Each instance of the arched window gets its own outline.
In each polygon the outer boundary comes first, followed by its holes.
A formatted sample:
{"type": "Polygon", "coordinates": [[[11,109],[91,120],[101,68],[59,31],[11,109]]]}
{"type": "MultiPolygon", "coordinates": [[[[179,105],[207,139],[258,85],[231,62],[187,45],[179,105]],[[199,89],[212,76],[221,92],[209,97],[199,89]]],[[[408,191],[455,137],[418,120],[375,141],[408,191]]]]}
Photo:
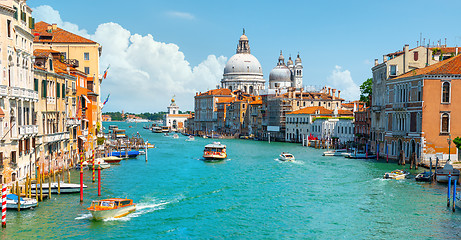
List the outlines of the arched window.
{"type": "Polygon", "coordinates": [[[449,103],[450,101],[450,83],[448,82],[444,82],[442,85],[442,103],[449,103]]]}
{"type": "Polygon", "coordinates": [[[233,91],[232,90],[232,86],[229,86],[229,90],[233,91]]]}
{"type": "Polygon", "coordinates": [[[249,89],[249,93],[252,94],[253,94],[253,86],[250,86],[249,89]]]}
{"type": "Polygon", "coordinates": [[[449,114],[447,113],[443,113],[441,117],[441,132],[444,133],[449,133],[449,114]]]}
{"type": "Polygon", "coordinates": [[[244,86],[244,92],[247,93],[247,86],[244,86]]]}

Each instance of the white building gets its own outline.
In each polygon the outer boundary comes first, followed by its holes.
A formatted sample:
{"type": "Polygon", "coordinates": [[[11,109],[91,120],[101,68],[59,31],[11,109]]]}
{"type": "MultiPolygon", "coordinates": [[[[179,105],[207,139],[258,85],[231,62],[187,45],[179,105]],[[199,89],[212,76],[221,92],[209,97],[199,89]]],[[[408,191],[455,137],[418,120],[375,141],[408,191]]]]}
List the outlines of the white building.
{"type": "Polygon", "coordinates": [[[184,127],[184,123],[187,119],[187,118],[191,117],[191,114],[180,114],[180,112],[179,107],[175,104],[175,100],[173,97],[171,100],[170,106],[168,106],[168,114],[165,114],[164,119],[164,126],[168,126],[173,131],[179,131],[183,129],[184,127]]]}
{"type": "Polygon", "coordinates": [[[259,95],[259,92],[265,88],[265,79],[264,81],[261,65],[257,59],[257,58],[252,55],[250,51],[249,41],[243,30],[243,35],[240,37],[236,52],[228,61],[225,67],[223,77],[221,81],[222,87],[229,89],[232,91],[239,89],[246,93],[257,95],[259,95]]]}
{"type": "Polygon", "coordinates": [[[330,110],[320,106],[321,107],[308,107],[295,111],[291,112],[286,115],[286,129],[285,140],[291,142],[301,142],[306,140],[309,136],[316,137],[319,139],[331,140],[333,138],[338,138],[341,143],[343,143],[354,140],[354,120],[352,116],[352,112],[347,110],[330,110]]]}

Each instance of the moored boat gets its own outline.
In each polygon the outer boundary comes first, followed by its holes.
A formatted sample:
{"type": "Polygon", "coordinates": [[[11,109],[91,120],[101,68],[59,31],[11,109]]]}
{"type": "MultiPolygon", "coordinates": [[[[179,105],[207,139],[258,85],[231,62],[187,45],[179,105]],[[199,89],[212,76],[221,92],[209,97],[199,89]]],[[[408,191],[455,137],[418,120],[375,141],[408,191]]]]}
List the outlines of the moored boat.
{"type": "Polygon", "coordinates": [[[227,156],[226,149],[226,145],[224,145],[219,142],[214,142],[213,144],[209,144],[205,146],[203,157],[206,160],[222,160],[226,158],[227,156]]]}
{"type": "Polygon", "coordinates": [[[400,180],[405,178],[409,173],[403,170],[395,170],[391,172],[386,172],[383,177],[385,179],[391,179],[400,180]]]}
{"type": "MultiPolygon", "coordinates": [[[[36,207],[38,204],[37,200],[32,198],[24,198],[20,197],[20,209],[30,209],[36,207]]],[[[6,208],[9,209],[18,209],[18,196],[15,194],[7,194],[6,198],[6,208]]]]}
{"type": "MultiPolygon", "coordinates": [[[[60,182],[60,192],[61,194],[68,193],[78,193],[80,190],[80,186],[79,184],[75,184],[60,182]]],[[[53,194],[57,194],[58,192],[58,183],[56,182],[52,182],[51,185],[51,193],[53,194]]],[[[43,194],[48,194],[49,188],[49,184],[44,182],[42,188],[43,194]]],[[[35,187],[36,183],[31,185],[31,190],[32,194],[35,194],[35,187]]],[[[39,193],[40,189],[40,184],[37,184],[37,190],[39,193]]],[[[87,188],[87,186],[83,184],[83,188],[87,188]]]]}
{"type": "Polygon", "coordinates": [[[184,141],[195,141],[195,137],[191,135],[189,135],[187,139],[184,141]]]}
{"type": "Polygon", "coordinates": [[[434,174],[433,172],[424,171],[426,172],[419,173],[415,178],[416,181],[421,182],[431,182],[434,174]]]}
{"type": "Polygon", "coordinates": [[[447,162],[442,169],[436,169],[435,173],[437,182],[443,183],[447,183],[448,182],[449,174],[451,177],[451,181],[457,180],[458,181],[459,180],[460,170],[453,168],[453,165],[449,162],[447,162]]]}
{"type": "Polygon", "coordinates": [[[343,156],[342,152],[343,153],[346,153],[347,151],[347,149],[338,149],[334,150],[326,151],[323,153],[323,156],[343,156]]]}
{"type": "Polygon", "coordinates": [[[111,151],[110,156],[122,157],[126,157],[133,158],[139,155],[139,151],[131,150],[133,151],[127,151],[129,152],[123,151],[118,151],[112,152],[111,151]]]}
{"type": "Polygon", "coordinates": [[[89,210],[95,220],[100,220],[110,218],[119,218],[125,216],[130,213],[136,211],[136,206],[131,199],[113,198],[98,200],[92,201],[91,206],[86,210],[89,210]]]}
{"type": "Polygon", "coordinates": [[[295,159],[294,155],[291,154],[286,152],[282,152],[279,156],[279,160],[282,161],[294,161],[295,159]]]}
{"type": "Polygon", "coordinates": [[[162,133],[162,127],[156,126],[157,127],[152,127],[152,132],[155,133],[162,133]]]}
{"type": "Polygon", "coordinates": [[[179,135],[178,134],[174,134],[173,137],[174,139],[178,139],[179,137],[179,135]]]}
{"type": "Polygon", "coordinates": [[[111,164],[120,163],[120,161],[123,159],[115,156],[110,156],[108,157],[103,157],[102,160],[104,160],[106,162],[111,164]]]}

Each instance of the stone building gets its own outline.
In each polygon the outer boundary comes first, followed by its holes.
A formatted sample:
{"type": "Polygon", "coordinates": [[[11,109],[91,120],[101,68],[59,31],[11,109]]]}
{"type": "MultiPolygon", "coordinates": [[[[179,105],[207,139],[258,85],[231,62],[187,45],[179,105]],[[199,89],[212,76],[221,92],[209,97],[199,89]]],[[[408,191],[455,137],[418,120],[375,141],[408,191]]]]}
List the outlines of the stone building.
{"type": "Polygon", "coordinates": [[[184,128],[184,123],[190,116],[191,118],[191,114],[181,114],[179,108],[180,107],[176,105],[174,97],[173,99],[172,97],[170,105],[168,107],[168,113],[164,115],[164,126],[168,126],[172,131],[182,131],[184,128]]]}
{"type": "Polygon", "coordinates": [[[285,66],[284,58],[281,51],[278,61],[277,66],[272,69],[269,76],[269,89],[279,89],[288,88],[292,87],[298,90],[302,89],[303,81],[303,69],[302,62],[298,54],[294,66],[291,56],[285,66]]]}

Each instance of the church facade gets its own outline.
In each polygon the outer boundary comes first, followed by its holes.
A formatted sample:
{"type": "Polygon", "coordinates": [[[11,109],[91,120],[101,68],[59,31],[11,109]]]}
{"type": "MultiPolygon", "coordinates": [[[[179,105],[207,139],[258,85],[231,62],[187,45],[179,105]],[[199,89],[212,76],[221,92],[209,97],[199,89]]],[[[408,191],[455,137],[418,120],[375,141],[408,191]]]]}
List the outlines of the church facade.
{"type": "Polygon", "coordinates": [[[165,114],[164,119],[164,126],[168,126],[169,127],[171,131],[182,131],[184,127],[184,123],[187,119],[187,118],[191,117],[191,114],[180,114],[179,106],[176,105],[175,100],[173,97],[171,100],[170,106],[166,107],[168,108],[168,114],[165,114]]]}

